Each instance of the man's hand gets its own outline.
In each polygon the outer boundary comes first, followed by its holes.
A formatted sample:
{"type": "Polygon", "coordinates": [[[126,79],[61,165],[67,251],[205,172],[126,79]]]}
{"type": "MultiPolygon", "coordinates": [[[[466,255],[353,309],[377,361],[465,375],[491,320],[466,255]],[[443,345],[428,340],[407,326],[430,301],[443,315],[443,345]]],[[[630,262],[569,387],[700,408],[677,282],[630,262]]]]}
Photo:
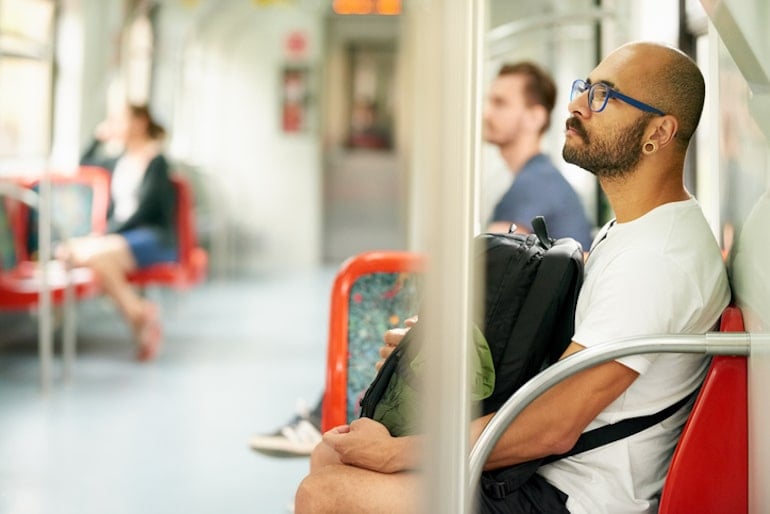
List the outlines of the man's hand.
{"type": "Polygon", "coordinates": [[[375,368],[378,372],[387,358],[393,351],[400,342],[411,327],[414,326],[419,317],[415,316],[405,320],[405,328],[396,328],[386,331],[383,338],[385,344],[379,349],[380,360],[375,363],[375,368]]]}
{"type": "Polygon", "coordinates": [[[343,425],[330,430],[323,435],[323,442],[336,451],[340,461],[344,464],[367,469],[383,473],[391,473],[401,471],[405,469],[397,463],[403,461],[400,453],[404,449],[397,438],[392,437],[385,426],[368,418],[361,418],[353,421],[350,425],[343,425]]]}

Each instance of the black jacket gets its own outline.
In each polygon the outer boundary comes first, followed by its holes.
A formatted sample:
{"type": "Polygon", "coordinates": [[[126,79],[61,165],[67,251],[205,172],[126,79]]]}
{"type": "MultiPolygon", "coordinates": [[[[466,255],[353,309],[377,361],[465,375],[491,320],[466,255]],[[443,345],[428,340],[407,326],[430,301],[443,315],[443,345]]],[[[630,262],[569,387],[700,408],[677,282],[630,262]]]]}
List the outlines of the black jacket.
{"type": "MultiPolygon", "coordinates": [[[[141,227],[151,228],[157,231],[164,243],[171,245],[176,244],[175,215],[176,196],[173,185],[170,180],[170,166],[164,156],[160,154],[150,161],[139,188],[138,206],[135,212],[126,220],[120,223],[115,222],[113,215],[114,205],[111,196],[107,216],[108,232],[119,233],[141,227]]],[[[100,156],[101,145],[100,141],[94,141],[82,157],[81,164],[99,166],[108,170],[112,174],[120,157],[108,157],[100,156]]]]}

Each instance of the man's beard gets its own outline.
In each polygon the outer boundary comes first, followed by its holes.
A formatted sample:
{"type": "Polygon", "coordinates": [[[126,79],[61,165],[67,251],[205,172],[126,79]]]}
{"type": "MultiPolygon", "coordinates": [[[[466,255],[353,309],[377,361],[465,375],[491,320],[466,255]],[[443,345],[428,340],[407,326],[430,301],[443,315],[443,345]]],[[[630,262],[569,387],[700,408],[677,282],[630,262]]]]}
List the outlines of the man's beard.
{"type": "Polygon", "coordinates": [[[640,160],[642,152],[642,140],[650,115],[644,115],[623,131],[616,138],[589,136],[579,119],[571,117],[567,122],[567,126],[574,129],[583,140],[584,145],[580,147],[564,145],[562,155],[565,161],[576,165],[602,178],[619,178],[624,176],[634,169],[640,160]]]}

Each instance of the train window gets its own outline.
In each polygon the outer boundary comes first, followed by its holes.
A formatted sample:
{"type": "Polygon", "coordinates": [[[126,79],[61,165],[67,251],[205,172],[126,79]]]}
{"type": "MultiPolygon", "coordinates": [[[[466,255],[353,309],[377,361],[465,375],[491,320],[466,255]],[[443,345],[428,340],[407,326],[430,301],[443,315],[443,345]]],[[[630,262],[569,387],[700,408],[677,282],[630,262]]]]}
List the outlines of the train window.
{"type": "Polygon", "coordinates": [[[0,159],[45,156],[49,150],[51,125],[53,28],[54,0],[0,0],[0,159]]]}
{"type": "Polygon", "coordinates": [[[127,98],[132,102],[138,104],[147,103],[149,99],[151,81],[153,50],[154,46],[152,24],[150,18],[147,14],[141,14],[133,20],[125,34],[124,49],[127,58],[124,63],[124,75],[127,98]]]}

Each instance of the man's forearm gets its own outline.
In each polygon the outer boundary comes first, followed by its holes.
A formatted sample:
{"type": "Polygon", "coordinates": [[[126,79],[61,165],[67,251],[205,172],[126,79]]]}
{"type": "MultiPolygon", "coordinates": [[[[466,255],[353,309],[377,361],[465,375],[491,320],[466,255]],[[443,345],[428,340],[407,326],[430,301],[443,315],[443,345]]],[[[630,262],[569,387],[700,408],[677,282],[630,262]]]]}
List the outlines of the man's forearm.
{"type": "Polygon", "coordinates": [[[394,437],[389,442],[386,456],[383,460],[383,467],[382,471],[388,473],[394,473],[404,471],[414,470],[420,467],[422,455],[423,443],[423,436],[417,435],[394,437]]]}
{"type": "MultiPolygon", "coordinates": [[[[552,387],[523,410],[504,433],[490,454],[484,469],[494,469],[550,455],[559,454],[569,450],[587,425],[608,405],[627,389],[639,374],[634,371],[614,361],[581,372],[552,387]]],[[[475,444],[481,432],[491,418],[491,414],[473,421],[471,425],[471,442],[475,444]]],[[[574,342],[566,353],[574,353],[577,346],[574,342]]]]}

